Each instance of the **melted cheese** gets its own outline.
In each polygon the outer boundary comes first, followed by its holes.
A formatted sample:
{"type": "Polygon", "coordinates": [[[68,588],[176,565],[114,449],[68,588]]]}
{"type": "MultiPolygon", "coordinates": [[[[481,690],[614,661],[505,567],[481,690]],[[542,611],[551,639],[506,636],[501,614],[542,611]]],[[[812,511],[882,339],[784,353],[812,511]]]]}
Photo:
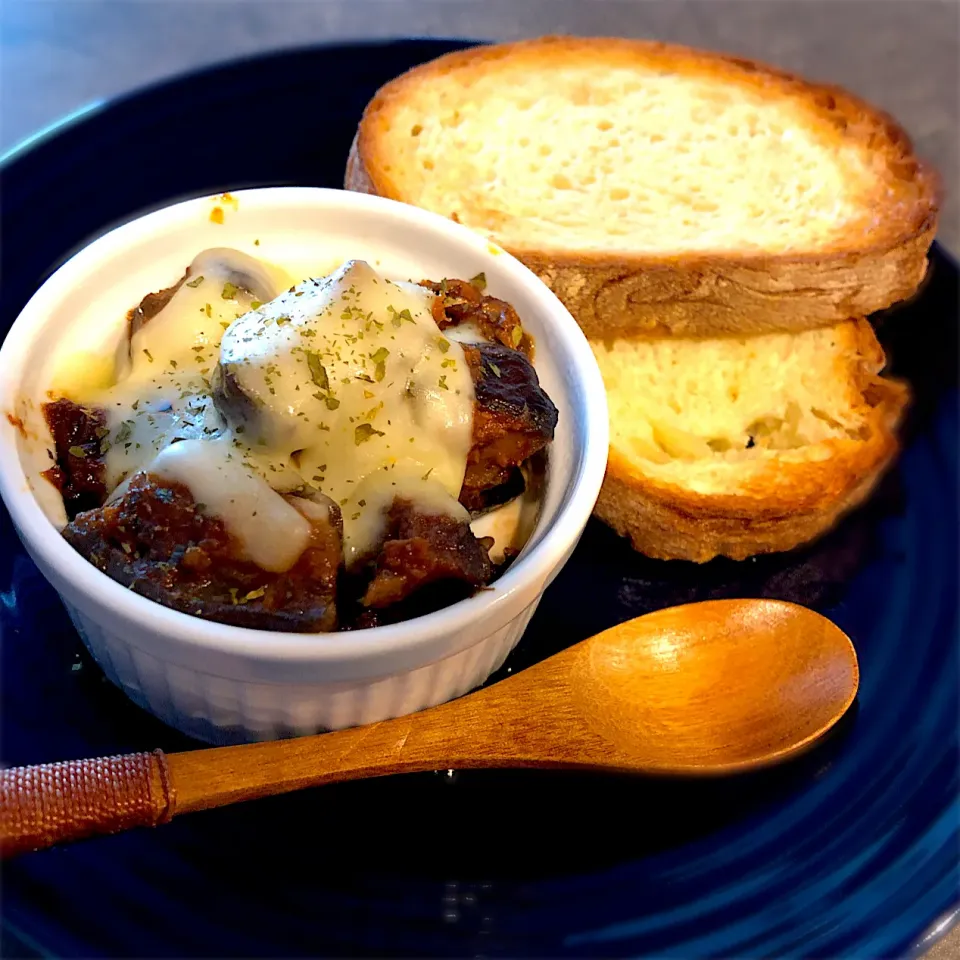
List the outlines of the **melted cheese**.
{"type": "Polygon", "coordinates": [[[222,375],[247,402],[228,408],[234,435],[249,445],[251,461],[278,472],[292,457],[304,482],[316,487],[339,503],[343,512],[345,560],[349,567],[376,546],[383,513],[396,492],[422,503],[425,510],[466,517],[458,502],[472,437],[474,389],[461,346],[440,333],[430,309],[433,294],[418,285],[388,281],[364,262],[350,261],[325,280],[307,280],[237,321],[225,334],[221,346],[222,375]]]}
{"type": "Polygon", "coordinates": [[[416,284],[389,281],[363,262],[349,261],[327,278],[306,280],[278,295],[285,274],[233,250],[210,250],[199,255],[191,265],[190,280],[179,287],[167,305],[118,350],[119,379],[112,386],[85,392],[80,401],[106,409],[108,416],[107,484],[117,497],[125,487],[123,480],[142,468],[185,484],[207,513],[221,518],[248,558],[269,571],[288,570],[309,540],[309,522],[277,492],[323,493],[338,503],[343,514],[345,562],[352,566],[374,550],[383,536],[386,512],[396,496],[414,501],[424,512],[470,519],[458,500],[472,438],[474,389],[459,340],[442,334],[431,315],[432,293],[416,284]]]}
{"type": "Polygon", "coordinates": [[[386,514],[396,498],[413,501],[422,513],[430,515],[448,515],[469,524],[469,513],[442,483],[424,475],[420,467],[407,463],[397,468],[383,468],[372,473],[363,479],[345,500],[342,507],[344,518],[344,553],[346,565],[351,566],[363,559],[364,554],[383,540],[386,524],[386,514]]]}
{"type": "Polygon", "coordinates": [[[460,323],[446,328],[444,332],[450,339],[462,343],[489,342],[489,338],[484,335],[477,324],[472,321],[465,321],[460,323]]]}
{"type": "Polygon", "coordinates": [[[311,522],[232,453],[226,437],[215,440],[192,439],[168,445],[148,466],[151,473],[186,486],[202,509],[221,520],[240,548],[242,557],[271,572],[281,573],[291,568],[309,543],[311,531],[311,522]]]}
{"type": "Polygon", "coordinates": [[[217,436],[225,426],[210,399],[210,377],[219,357],[219,346],[225,328],[249,310],[259,297],[274,298],[288,279],[284,272],[231,249],[210,249],[199,254],[190,265],[190,278],[180,285],[165,307],[129,338],[124,338],[117,353],[113,385],[83,394],[82,401],[106,410],[109,432],[106,468],[108,490],[134,471],[142,468],[168,445],[176,440],[217,436]]]}

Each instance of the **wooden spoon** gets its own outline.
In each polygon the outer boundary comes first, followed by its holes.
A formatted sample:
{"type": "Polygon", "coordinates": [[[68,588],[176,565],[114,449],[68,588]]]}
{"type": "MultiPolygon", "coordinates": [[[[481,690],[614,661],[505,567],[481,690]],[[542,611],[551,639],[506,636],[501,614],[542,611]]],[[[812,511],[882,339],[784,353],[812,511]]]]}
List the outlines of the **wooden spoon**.
{"type": "Polygon", "coordinates": [[[804,607],[773,600],[723,600],[692,604],[658,611],[621,624],[487,688],[423,712],[362,727],[309,737],[164,755],[158,752],[0,770],[0,848],[5,856],[93,834],[164,822],[179,814],[338,781],[447,768],[549,767],[661,774],[709,775],[740,771],[783,760],[813,743],[839,720],[855,698],[859,680],[857,658],[849,638],[829,620],[804,607]]]}

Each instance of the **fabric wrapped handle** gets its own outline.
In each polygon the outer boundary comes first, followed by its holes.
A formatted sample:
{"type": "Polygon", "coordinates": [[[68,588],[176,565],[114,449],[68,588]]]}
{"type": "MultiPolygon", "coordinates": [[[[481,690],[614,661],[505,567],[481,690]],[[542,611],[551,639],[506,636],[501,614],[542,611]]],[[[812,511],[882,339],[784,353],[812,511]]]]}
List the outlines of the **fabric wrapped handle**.
{"type": "Polygon", "coordinates": [[[169,821],[174,814],[175,796],[165,755],[158,750],[153,752],[5,769],[0,771],[0,856],[8,857],[97,834],[110,834],[138,826],[153,826],[169,821]]]}

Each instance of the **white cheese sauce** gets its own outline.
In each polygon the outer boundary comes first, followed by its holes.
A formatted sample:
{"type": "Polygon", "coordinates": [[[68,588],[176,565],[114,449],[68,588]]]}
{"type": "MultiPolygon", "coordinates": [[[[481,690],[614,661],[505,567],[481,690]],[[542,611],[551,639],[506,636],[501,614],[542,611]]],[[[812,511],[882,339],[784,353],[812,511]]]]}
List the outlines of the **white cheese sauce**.
{"type": "Polygon", "coordinates": [[[151,473],[185,485],[203,509],[220,519],[239,545],[244,558],[271,572],[281,573],[291,568],[309,543],[311,531],[310,521],[269,486],[265,480],[233,456],[225,437],[213,440],[192,439],[167,445],[148,466],[151,473]]]}
{"type": "Polygon", "coordinates": [[[265,569],[281,573],[294,564],[309,540],[310,523],[278,493],[321,491],[339,504],[343,515],[345,563],[351,566],[375,549],[383,535],[386,513],[396,496],[412,500],[425,511],[470,519],[458,500],[472,438],[475,388],[460,345],[466,331],[441,332],[431,314],[432,292],[413,283],[388,280],[363,261],[348,261],[328,277],[305,280],[290,287],[286,272],[236,251],[221,249],[201,252],[169,302],[119,350],[115,385],[77,397],[80,402],[105,409],[108,417],[107,486],[112,489],[143,468],[186,485],[206,512],[221,519],[249,559],[265,569]]]}
{"type": "Polygon", "coordinates": [[[247,401],[231,423],[238,446],[246,446],[251,460],[269,475],[269,468],[294,461],[303,481],[321,490],[342,506],[345,559],[348,567],[376,545],[377,521],[397,491],[415,499],[427,498],[432,511],[465,515],[457,502],[472,438],[474,388],[461,346],[441,333],[431,313],[432,292],[413,284],[391,282],[363,262],[349,261],[327,279],[307,280],[232,324],[221,341],[221,373],[247,401]]]}
{"type": "Polygon", "coordinates": [[[176,440],[216,436],[224,426],[210,400],[210,378],[218,360],[220,342],[225,329],[258,302],[258,297],[272,299],[291,281],[284,272],[235,250],[218,248],[201,252],[190,265],[189,276],[160,311],[119,345],[113,387],[84,394],[82,402],[106,410],[109,448],[106,455],[106,482],[109,490],[129,474],[144,467],[165,447],[176,440]]]}

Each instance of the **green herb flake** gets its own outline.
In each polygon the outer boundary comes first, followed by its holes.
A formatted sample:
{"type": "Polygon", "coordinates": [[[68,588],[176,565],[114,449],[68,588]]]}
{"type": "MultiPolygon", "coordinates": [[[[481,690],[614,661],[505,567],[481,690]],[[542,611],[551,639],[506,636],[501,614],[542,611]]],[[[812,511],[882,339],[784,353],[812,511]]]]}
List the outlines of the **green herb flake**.
{"type": "Polygon", "coordinates": [[[456,368],[456,360],[449,358],[442,361],[441,368],[456,368]]]}
{"type": "Polygon", "coordinates": [[[484,272],[480,272],[468,282],[479,291],[482,292],[486,289],[487,280],[484,272]]]}
{"type": "Polygon", "coordinates": [[[437,343],[439,350],[444,354],[448,352],[450,348],[450,342],[446,338],[440,337],[437,343]]]}
{"type": "Polygon", "coordinates": [[[225,300],[232,300],[236,299],[238,288],[234,283],[228,281],[224,283],[221,294],[221,298],[225,300]]]}
{"type": "Polygon", "coordinates": [[[149,362],[154,362],[154,359],[152,355],[148,349],[144,349],[143,352],[146,356],[149,362]]]}
{"type": "Polygon", "coordinates": [[[187,281],[186,286],[193,288],[197,288],[204,280],[204,276],[200,275],[195,280],[187,281]]]}
{"type": "Polygon", "coordinates": [[[306,350],[305,353],[312,381],[316,385],[322,390],[329,390],[329,379],[318,352],[306,350]]]}
{"type": "Polygon", "coordinates": [[[384,436],[383,432],[376,430],[369,422],[357,425],[354,432],[355,436],[355,445],[359,445],[369,440],[375,436],[384,436]]]}
{"type": "Polygon", "coordinates": [[[381,382],[385,376],[385,362],[389,355],[389,351],[385,347],[381,347],[369,356],[375,363],[374,377],[377,382],[381,382]]]}
{"type": "Polygon", "coordinates": [[[439,377],[438,385],[441,389],[448,390],[449,388],[446,382],[446,374],[439,377]]]}
{"type": "Polygon", "coordinates": [[[86,458],[87,454],[83,447],[75,445],[70,447],[68,451],[70,455],[81,459],[86,458]]]}
{"type": "Polygon", "coordinates": [[[266,592],[266,587],[261,587],[250,591],[243,597],[244,601],[249,601],[258,599],[264,596],[266,592]]]}
{"type": "Polygon", "coordinates": [[[501,378],[501,372],[498,366],[488,360],[488,367],[494,374],[497,378],[501,378]]]}
{"type": "Polygon", "coordinates": [[[212,307],[210,303],[205,303],[204,308],[204,312],[207,317],[212,317],[212,307]]]}
{"type": "Polygon", "coordinates": [[[510,337],[513,348],[518,348],[523,338],[523,331],[521,326],[517,324],[511,331],[510,337]]]}
{"type": "Polygon", "coordinates": [[[250,306],[252,310],[257,310],[263,305],[262,301],[256,300],[252,300],[250,306]]]}

